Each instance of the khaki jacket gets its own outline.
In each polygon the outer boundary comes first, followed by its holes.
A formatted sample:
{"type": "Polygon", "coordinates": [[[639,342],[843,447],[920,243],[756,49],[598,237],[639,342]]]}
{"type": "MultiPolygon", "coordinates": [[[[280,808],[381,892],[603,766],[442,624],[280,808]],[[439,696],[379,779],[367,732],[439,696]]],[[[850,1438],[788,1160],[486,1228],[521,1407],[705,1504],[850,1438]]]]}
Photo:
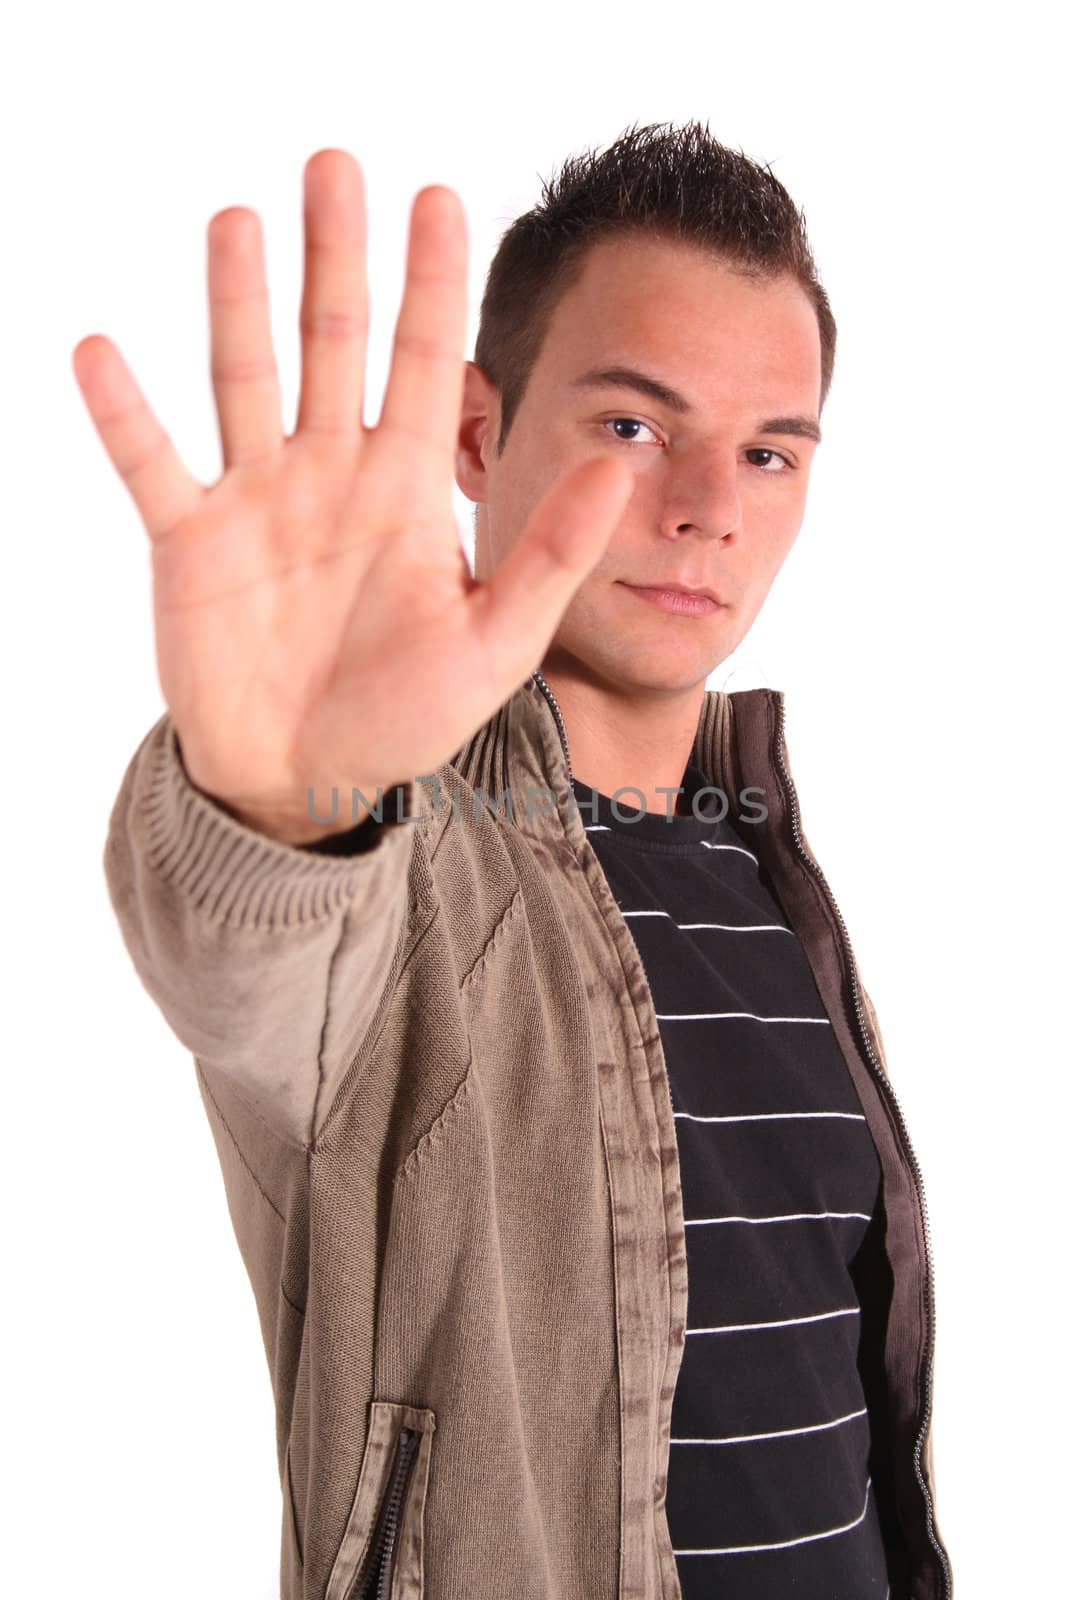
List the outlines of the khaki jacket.
{"type": "MultiPolygon", "coordinates": [[[[243,826],[188,781],[170,716],[156,722],[132,758],[114,805],[104,859],[110,896],[135,968],[174,1032],[190,1051],[219,1155],[233,1225],[255,1296],[274,1393],[282,1503],[281,1600],[353,1600],[367,1593],[414,1600],[678,1600],[680,1590],[665,1513],[670,1418],[686,1323],[687,1275],[677,1148],[665,1061],[643,965],[570,796],[566,734],[554,700],[534,673],[438,773],[403,785],[401,816],[370,826],[371,848],[340,858],[283,846],[243,826]]],[[[916,1161],[887,1077],[880,1031],[838,909],[803,831],[784,739],[781,691],[706,692],[692,756],[749,838],[802,943],[881,1156],[891,1295],[885,1304],[884,1361],[893,1492],[907,1547],[909,1600],[949,1600],[952,1576],[935,1524],[929,1441],[934,1320],[925,1209],[916,1161]]]]}

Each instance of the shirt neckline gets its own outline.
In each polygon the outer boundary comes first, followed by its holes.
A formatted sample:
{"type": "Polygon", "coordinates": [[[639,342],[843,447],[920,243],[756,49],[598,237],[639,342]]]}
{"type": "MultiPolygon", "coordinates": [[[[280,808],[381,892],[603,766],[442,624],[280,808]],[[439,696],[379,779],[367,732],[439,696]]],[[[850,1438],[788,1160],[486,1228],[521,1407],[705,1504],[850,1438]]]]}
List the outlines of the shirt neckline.
{"type": "MultiPolygon", "coordinates": [[[[632,791],[620,789],[618,798],[614,798],[572,777],[571,788],[580,806],[579,815],[587,832],[594,827],[601,838],[605,825],[613,836],[641,843],[686,848],[716,839],[722,831],[722,821],[717,820],[726,800],[720,792],[703,794],[698,802],[703,815],[676,813],[672,816],[640,809],[640,805],[625,800],[637,801],[639,797],[632,791]],[[595,798],[596,812],[590,808],[595,798]]],[[[683,777],[683,790],[686,798],[699,790],[713,787],[694,764],[690,762],[683,777]]],[[[674,796],[676,806],[684,796],[674,796]]]]}

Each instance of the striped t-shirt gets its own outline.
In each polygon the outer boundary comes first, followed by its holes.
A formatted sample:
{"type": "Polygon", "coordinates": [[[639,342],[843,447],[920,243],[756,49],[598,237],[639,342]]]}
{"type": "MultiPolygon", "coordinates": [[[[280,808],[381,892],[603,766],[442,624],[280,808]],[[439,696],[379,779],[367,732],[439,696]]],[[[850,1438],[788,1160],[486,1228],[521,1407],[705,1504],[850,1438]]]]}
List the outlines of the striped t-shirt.
{"type": "MultiPolygon", "coordinates": [[[[636,943],[647,974],[665,1055],[679,1152],[689,1285],[686,1338],[673,1407],[666,1510],[684,1600],[886,1600],[887,1561],[871,1480],[871,1427],[859,1362],[860,1302],[851,1267],[880,1199],[880,1163],[849,1074],[822,1005],[807,958],[750,846],[733,819],[704,820],[681,798],[675,816],[641,812],[574,781],[585,829],[636,943]]],[[[714,819],[725,802],[709,793],[697,805],[714,819]]],[[[684,777],[688,796],[705,782],[692,767],[684,777]]]]}

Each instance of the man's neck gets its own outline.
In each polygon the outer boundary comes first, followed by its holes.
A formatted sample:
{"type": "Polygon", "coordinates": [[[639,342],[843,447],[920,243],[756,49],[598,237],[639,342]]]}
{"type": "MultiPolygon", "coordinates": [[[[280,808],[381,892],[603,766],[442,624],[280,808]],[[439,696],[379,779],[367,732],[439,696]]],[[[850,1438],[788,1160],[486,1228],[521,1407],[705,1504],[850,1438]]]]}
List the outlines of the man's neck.
{"type": "Polygon", "coordinates": [[[673,695],[659,693],[622,695],[549,664],[539,669],[559,706],[565,726],[573,777],[602,794],[617,795],[620,804],[664,815],[678,807],[678,790],[689,760],[703,703],[704,684],[673,695]]]}

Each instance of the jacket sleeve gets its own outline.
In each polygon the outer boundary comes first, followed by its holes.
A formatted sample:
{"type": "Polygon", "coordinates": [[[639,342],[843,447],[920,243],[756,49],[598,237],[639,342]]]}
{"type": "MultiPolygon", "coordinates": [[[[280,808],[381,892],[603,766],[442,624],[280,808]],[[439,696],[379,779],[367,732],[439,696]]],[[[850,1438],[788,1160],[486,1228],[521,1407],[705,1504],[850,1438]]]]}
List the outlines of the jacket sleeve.
{"type": "MultiPolygon", "coordinates": [[[[173,1031],[200,1062],[226,1078],[246,1103],[280,1136],[305,1146],[313,1142],[331,1108],[342,1079],[385,994],[407,920],[416,822],[370,821],[369,847],[353,855],[331,855],[278,843],[244,825],[192,784],[185,771],[175,727],[168,712],[151,728],[131,759],[112,809],[103,859],[109,896],[135,969],[173,1031]]],[[[413,784],[403,784],[403,816],[413,816],[413,784]]]]}

